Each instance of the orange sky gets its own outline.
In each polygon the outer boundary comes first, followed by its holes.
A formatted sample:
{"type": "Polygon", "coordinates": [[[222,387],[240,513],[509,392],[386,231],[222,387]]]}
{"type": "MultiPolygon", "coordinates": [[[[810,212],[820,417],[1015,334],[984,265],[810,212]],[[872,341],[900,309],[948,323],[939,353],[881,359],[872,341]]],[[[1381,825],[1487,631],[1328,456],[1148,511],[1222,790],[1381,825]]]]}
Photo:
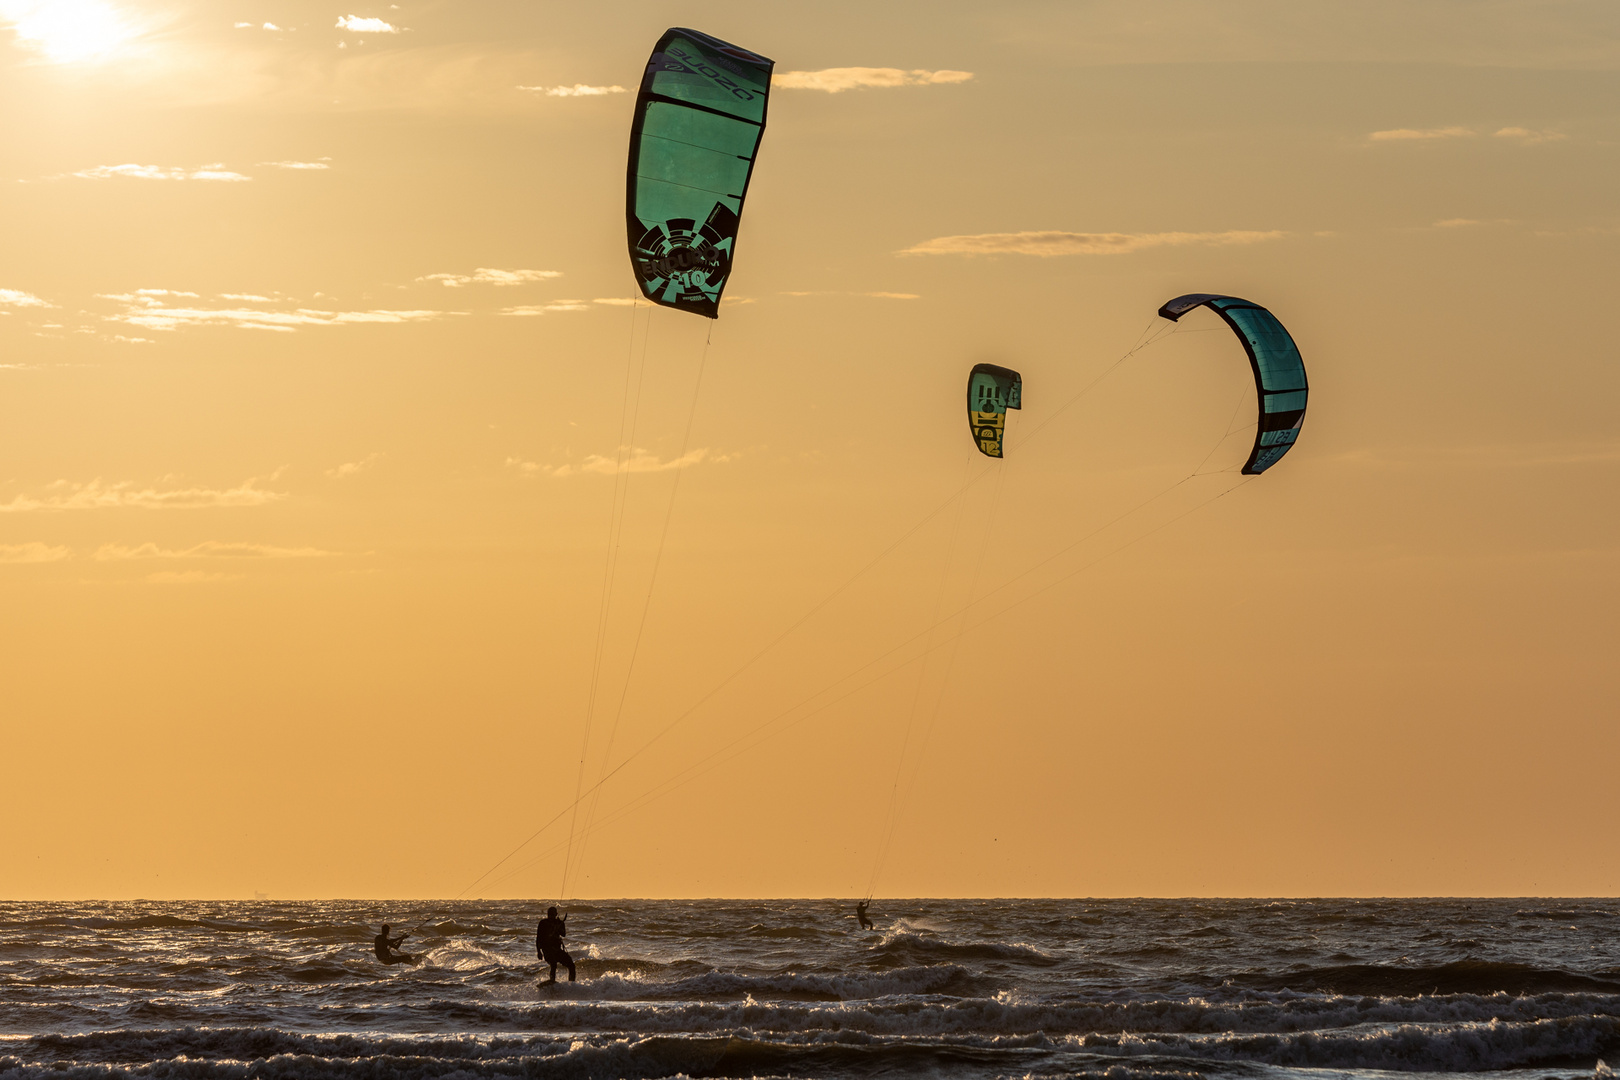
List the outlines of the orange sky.
{"type": "MultiPolygon", "coordinates": [[[[603,785],[569,896],[1152,895],[1615,894],[1620,882],[1612,790],[1620,630],[1620,374],[1610,325],[1620,240],[1620,12],[1601,2],[702,4],[403,3],[357,7],[288,0],[0,0],[0,734],[5,782],[0,895],[15,897],[453,896],[574,800],[574,792],[666,732],[603,785]],[[721,320],[629,306],[622,175],[632,91],[652,42],[669,25],[691,25],[775,58],[778,78],[721,320]],[[1253,387],[1238,344],[1204,311],[1082,391],[1137,343],[1163,300],[1187,291],[1234,292],[1270,306],[1300,341],[1313,391],[1301,443],[1278,467],[1238,489],[1253,387]],[[1001,466],[975,455],[961,406],[968,367],[984,360],[1020,369],[1026,392],[1001,466]],[[585,764],[580,767],[615,483],[627,507],[585,764]],[[643,374],[633,439],[621,435],[627,368],[643,374]],[[667,512],[669,527],[631,678],[626,678],[667,512]]],[[[524,849],[470,895],[546,897],[562,890],[564,824],[524,849]]]]}

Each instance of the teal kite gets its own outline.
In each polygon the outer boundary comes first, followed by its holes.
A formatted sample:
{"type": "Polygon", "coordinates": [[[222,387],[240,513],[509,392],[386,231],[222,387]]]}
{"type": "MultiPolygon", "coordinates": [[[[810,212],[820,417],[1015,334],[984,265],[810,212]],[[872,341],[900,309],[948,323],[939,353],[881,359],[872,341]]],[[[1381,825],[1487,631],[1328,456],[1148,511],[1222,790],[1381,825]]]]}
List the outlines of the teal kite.
{"type": "Polygon", "coordinates": [[[643,295],[654,303],[714,318],[731,271],[743,205],[765,123],[773,61],[697,31],[673,27],[660,38],[651,55],[636,99],[627,170],[627,226],[630,257],[643,295]]]}
{"type": "Polygon", "coordinates": [[[1244,345],[1254,374],[1259,404],[1258,430],[1251,453],[1241,472],[1245,475],[1258,475],[1278,462],[1297,441],[1306,411],[1308,387],[1304,363],[1294,339],[1269,310],[1252,302],[1223,294],[1187,294],[1165,302],[1157,314],[1174,322],[1198,306],[1208,306],[1230,326],[1244,345]]]}
{"type": "Polygon", "coordinates": [[[992,364],[981,363],[972,367],[967,388],[967,407],[970,430],[981,453],[993,458],[1002,458],[1006,412],[1010,409],[1021,409],[1022,378],[1018,372],[992,364]]]}

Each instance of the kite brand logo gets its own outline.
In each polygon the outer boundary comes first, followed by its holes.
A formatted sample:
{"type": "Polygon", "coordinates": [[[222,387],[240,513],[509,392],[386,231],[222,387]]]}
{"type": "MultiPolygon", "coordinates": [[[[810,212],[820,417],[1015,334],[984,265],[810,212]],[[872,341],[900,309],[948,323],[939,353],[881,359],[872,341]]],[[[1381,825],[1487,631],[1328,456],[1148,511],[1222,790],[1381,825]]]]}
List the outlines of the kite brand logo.
{"type": "Polygon", "coordinates": [[[677,58],[691,70],[711,79],[734,96],[744,101],[753,101],[755,95],[745,89],[699,58],[683,51],[672,45],[668,50],[669,54],[677,58]]]}

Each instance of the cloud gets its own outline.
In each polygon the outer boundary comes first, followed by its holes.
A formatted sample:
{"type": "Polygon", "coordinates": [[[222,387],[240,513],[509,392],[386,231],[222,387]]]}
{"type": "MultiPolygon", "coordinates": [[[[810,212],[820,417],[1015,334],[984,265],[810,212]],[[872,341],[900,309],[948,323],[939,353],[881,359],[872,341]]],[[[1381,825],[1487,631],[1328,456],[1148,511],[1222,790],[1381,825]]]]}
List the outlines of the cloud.
{"type": "Polygon", "coordinates": [[[385,455],[375,452],[357,461],[344,463],[326,471],[326,475],[331,478],[340,479],[355,475],[370,470],[385,455]]]}
{"type": "Polygon", "coordinates": [[[0,306],[19,307],[37,307],[48,308],[54,306],[30,293],[19,290],[0,288],[0,306]]]}
{"type": "Polygon", "coordinates": [[[230,559],[288,559],[328,557],[337,554],[310,547],[288,548],[242,542],[205,541],[189,548],[174,550],[160,548],[156,543],[148,542],[134,547],[112,544],[103,545],[93,554],[97,561],[117,561],[159,559],[225,558],[230,559]]]}
{"type": "Polygon", "coordinates": [[[546,96],[559,97],[592,97],[624,93],[628,90],[621,85],[598,86],[583,84],[575,84],[571,86],[562,85],[549,87],[520,85],[516,89],[532,92],[543,92],[546,96]]]}
{"type": "Polygon", "coordinates": [[[339,17],[335,27],[357,33],[386,33],[390,34],[399,33],[399,28],[379,18],[348,15],[339,17]]]}
{"type": "Polygon", "coordinates": [[[577,474],[590,473],[613,475],[620,473],[650,473],[686,468],[707,461],[713,463],[725,463],[735,459],[737,454],[715,455],[706,448],[697,448],[677,458],[664,461],[648,451],[638,448],[625,447],[617,457],[611,458],[600,455],[588,455],[580,465],[550,466],[513,457],[506,458],[506,465],[528,475],[542,475],[559,478],[577,474]]]}
{"type": "Polygon", "coordinates": [[[772,79],[773,88],[804,89],[835,93],[855,89],[963,83],[975,77],[971,72],[944,70],[935,71],[888,68],[847,67],[825,69],[818,71],[792,71],[778,74],[772,79]]]}
{"type": "Polygon", "coordinates": [[[611,306],[635,306],[641,302],[639,298],[614,298],[595,298],[592,303],[611,306]]]}
{"type": "Polygon", "coordinates": [[[1456,218],[1440,220],[1433,223],[1435,228],[1459,228],[1482,224],[1482,221],[1476,219],[1456,218]]]}
{"type": "Polygon", "coordinates": [[[153,573],[146,576],[145,580],[150,583],[159,584],[196,584],[222,581],[238,576],[221,572],[195,571],[165,571],[153,573]]]}
{"type": "Polygon", "coordinates": [[[500,287],[514,286],[526,283],[552,279],[562,276],[562,272],[549,270],[536,270],[528,269],[506,270],[490,268],[477,268],[472,275],[441,273],[426,275],[415,279],[419,281],[438,281],[447,287],[457,288],[472,284],[488,284],[500,287]]]}
{"type": "Polygon", "coordinates": [[[30,542],[16,545],[0,545],[0,564],[20,564],[43,563],[58,561],[72,557],[71,549],[64,546],[51,546],[41,542],[30,542]]]}
{"type": "Polygon", "coordinates": [[[105,484],[98,478],[82,485],[59,481],[49,485],[43,495],[17,495],[8,503],[0,503],[0,513],[45,512],[125,508],[154,509],[186,509],[259,506],[287,498],[287,494],[258,488],[259,478],[250,478],[231,488],[137,488],[130,482],[105,484]]]}
{"type": "Polygon", "coordinates": [[[245,308],[212,308],[168,307],[160,297],[167,296],[195,297],[196,294],[146,289],[130,294],[102,294],[103,298],[116,300],[130,305],[124,312],[106,317],[109,321],[120,322],[153,330],[171,331],[186,327],[216,325],[281,332],[293,332],[300,327],[368,323],[400,323],[429,321],[451,313],[434,310],[400,310],[332,311],[302,308],[282,311],[245,308]]]}
{"type": "Polygon", "coordinates": [[[1092,254],[1123,254],[1150,247],[1198,245],[1244,245],[1279,239],[1288,234],[1281,231],[1239,231],[1218,232],[1172,232],[1133,234],[1115,233],[1079,233],[1055,231],[1032,231],[938,237],[904,250],[898,254],[933,255],[979,255],[1020,254],[1044,257],[1092,254]]]}
{"type": "Polygon", "coordinates": [[[105,165],[75,172],[72,176],[89,179],[108,179],[117,177],[152,180],[183,180],[229,182],[242,182],[251,181],[251,177],[225,169],[222,163],[214,163],[195,169],[126,163],[118,165],[105,165]]]}
{"type": "Polygon", "coordinates": [[[588,310],[590,305],[581,300],[575,300],[565,299],[542,305],[523,305],[511,307],[502,310],[501,314],[509,316],[526,317],[538,316],[552,312],[571,312],[588,310]]]}
{"type": "Polygon", "coordinates": [[[273,298],[255,294],[218,294],[220,299],[254,302],[273,302],[273,298]]]}
{"type": "Polygon", "coordinates": [[[327,170],[331,168],[330,158],[323,158],[316,161],[307,162],[294,160],[270,161],[259,162],[258,165],[288,170],[327,170]]]}
{"type": "Polygon", "coordinates": [[[1565,134],[1557,132],[1537,131],[1520,127],[1504,127],[1493,133],[1493,137],[1500,138],[1514,138],[1528,144],[1563,140],[1567,138],[1565,134]]]}
{"type": "MultiPolygon", "coordinates": [[[[1400,141],[1469,138],[1477,137],[1480,133],[1466,127],[1447,127],[1443,128],[1415,129],[1406,128],[1378,131],[1369,134],[1370,141],[1400,141]]],[[[1492,137],[1515,139],[1527,144],[1562,140],[1568,137],[1564,133],[1535,130],[1514,126],[1501,128],[1492,133],[1492,137]]]]}
{"type": "Polygon", "coordinates": [[[1472,129],[1461,127],[1447,127],[1445,128],[1415,129],[1406,128],[1377,131],[1368,134],[1370,141],[1398,141],[1464,138],[1472,137],[1476,134],[1472,129]]]}

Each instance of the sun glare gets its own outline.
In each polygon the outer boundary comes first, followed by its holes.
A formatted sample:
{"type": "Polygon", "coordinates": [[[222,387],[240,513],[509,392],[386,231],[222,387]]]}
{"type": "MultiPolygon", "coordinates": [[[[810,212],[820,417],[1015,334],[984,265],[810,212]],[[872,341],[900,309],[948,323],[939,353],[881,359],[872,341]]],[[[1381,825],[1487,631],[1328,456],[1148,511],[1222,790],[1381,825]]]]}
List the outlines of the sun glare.
{"type": "Polygon", "coordinates": [[[0,24],[14,31],[17,43],[38,52],[53,62],[62,63],[106,58],[135,35],[135,30],[118,10],[102,0],[0,0],[0,24]]]}

